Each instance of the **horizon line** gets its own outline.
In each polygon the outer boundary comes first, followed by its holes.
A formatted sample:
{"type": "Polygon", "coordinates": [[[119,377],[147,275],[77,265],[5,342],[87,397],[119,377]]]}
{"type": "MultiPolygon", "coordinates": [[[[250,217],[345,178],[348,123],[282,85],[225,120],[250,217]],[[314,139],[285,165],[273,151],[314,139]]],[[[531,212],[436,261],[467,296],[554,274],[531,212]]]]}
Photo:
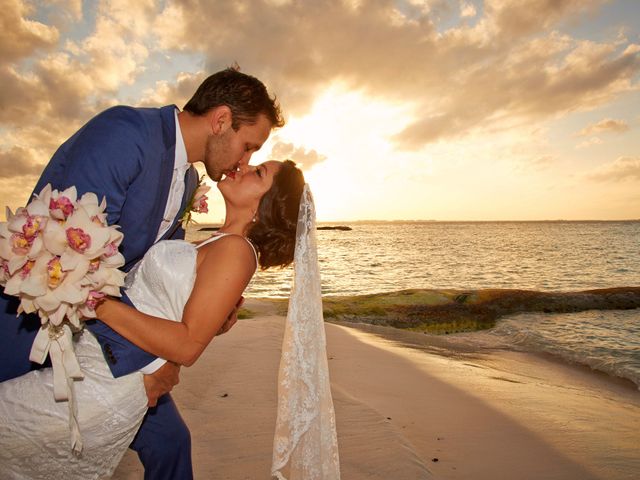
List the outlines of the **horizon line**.
{"type": "MultiPolygon", "coordinates": [[[[385,219],[370,219],[348,220],[316,220],[317,223],[347,224],[352,223],[549,223],[572,222],[598,222],[602,223],[611,222],[640,222],[640,218],[634,219],[556,219],[534,220],[466,220],[459,219],[455,220],[415,219],[395,219],[391,220],[385,219]]],[[[194,225],[220,225],[224,222],[201,222],[194,225]]]]}

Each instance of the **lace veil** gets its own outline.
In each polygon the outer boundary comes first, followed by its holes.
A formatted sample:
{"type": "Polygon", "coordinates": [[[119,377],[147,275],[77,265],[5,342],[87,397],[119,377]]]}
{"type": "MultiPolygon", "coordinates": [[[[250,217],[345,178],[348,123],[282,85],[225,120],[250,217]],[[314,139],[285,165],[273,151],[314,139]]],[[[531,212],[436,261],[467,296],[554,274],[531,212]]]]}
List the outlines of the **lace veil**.
{"type": "Polygon", "coordinates": [[[309,185],[305,184],[299,210],[294,259],[294,276],[285,329],[278,380],[278,408],[273,450],[272,475],[279,480],[340,480],[339,460],[334,411],[330,388],[323,317],[320,279],[316,243],[315,207],[309,185]]]}

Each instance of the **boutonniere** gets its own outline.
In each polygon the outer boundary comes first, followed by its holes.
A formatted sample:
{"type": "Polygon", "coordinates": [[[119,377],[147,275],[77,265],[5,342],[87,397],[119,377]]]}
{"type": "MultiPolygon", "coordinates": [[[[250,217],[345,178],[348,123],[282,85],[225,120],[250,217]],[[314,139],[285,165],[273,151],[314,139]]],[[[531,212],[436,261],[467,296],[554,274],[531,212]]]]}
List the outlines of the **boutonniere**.
{"type": "Polygon", "coordinates": [[[197,186],[181,217],[181,223],[184,230],[192,220],[192,213],[208,213],[207,192],[212,188],[204,183],[204,175],[199,178],[197,186]]]}

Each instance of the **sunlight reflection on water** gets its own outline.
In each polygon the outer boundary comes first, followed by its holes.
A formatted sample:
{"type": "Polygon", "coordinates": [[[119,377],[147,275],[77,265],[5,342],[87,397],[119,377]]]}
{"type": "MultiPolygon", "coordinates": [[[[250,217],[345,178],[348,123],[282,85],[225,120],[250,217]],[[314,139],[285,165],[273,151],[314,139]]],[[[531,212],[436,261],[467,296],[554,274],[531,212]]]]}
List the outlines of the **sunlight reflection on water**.
{"type": "MultiPolygon", "coordinates": [[[[512,288],[562,291],[640,285],[640,222],[421,222],[353,223],[351,231],[318,231],[318,245],[324,295],[348,295],[400,290],[410,288],[450,288],[457,289],[512,288]]],[[[258,297],[287,297],[291,283],[291,269],[258,272],[246,293],[258,297]]],[[[206,238],[211,232],[189,231],[188,239],[206,238]]]]}

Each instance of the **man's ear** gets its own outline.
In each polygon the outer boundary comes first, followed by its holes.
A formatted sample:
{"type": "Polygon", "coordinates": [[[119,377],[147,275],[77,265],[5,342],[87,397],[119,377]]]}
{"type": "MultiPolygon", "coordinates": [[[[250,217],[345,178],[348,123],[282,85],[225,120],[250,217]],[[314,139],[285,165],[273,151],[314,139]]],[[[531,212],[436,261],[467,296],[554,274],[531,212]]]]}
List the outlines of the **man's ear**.
{"type": "Polygon", "coordinates": [[[221,105],[210,110],[209,115],[209,120],[211,124],[212,131],[215,135],[219,135],[225,133],[228,129],[232,127],[232,113],[229,107],[225,105],[221,105]]]}

